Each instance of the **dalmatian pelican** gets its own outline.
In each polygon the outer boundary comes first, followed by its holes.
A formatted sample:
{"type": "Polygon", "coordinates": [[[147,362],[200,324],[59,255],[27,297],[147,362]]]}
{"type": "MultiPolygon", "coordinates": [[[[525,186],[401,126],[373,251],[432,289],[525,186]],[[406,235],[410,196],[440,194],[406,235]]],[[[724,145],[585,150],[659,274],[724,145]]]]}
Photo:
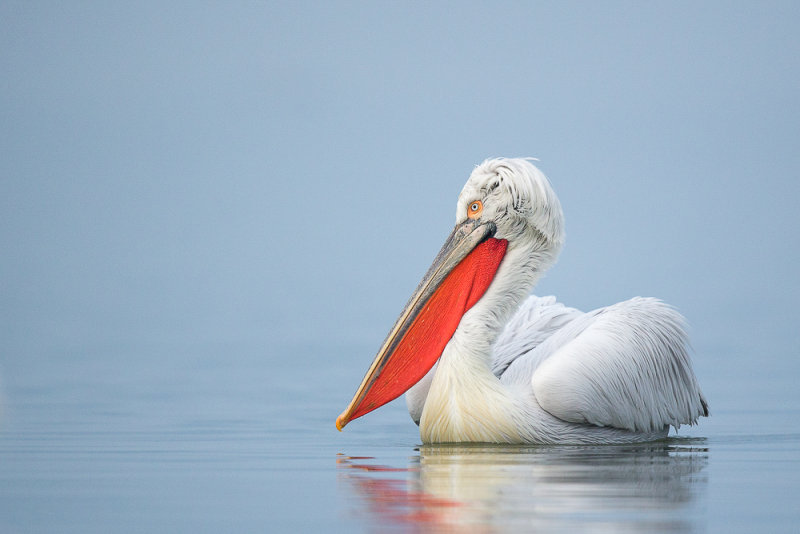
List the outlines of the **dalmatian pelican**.
{"type": "Polygon", "coordinates": [[[560,304],[552,297],[528,296],[541,275],[555,262],[565,238],[562,208],[546,176],[527,159],[500,158],[483,161],[471,174],[458,198],[455,227],[384,341],[349,405],[335,422],[338,429],[403,394],[424,443],[461,443],[592,444],[641,442],[666,438],[670,427],[696,423],[699,416],[708,416],[708,406],[692,369],[682,315],[657,299],[638,297],[586,313],[560,304]]]}

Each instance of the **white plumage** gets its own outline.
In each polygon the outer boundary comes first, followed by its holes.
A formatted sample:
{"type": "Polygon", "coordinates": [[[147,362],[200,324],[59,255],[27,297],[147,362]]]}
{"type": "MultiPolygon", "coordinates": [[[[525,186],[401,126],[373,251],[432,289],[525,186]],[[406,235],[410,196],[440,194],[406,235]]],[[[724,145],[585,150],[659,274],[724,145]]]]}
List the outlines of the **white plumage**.
{"type": "Polygon", "coordinates": [[[492,221],[498,229],[493,237],[509,241],[505,256],[487,292],[463,317],[436,365],[406,394],[409,410],[425,442],[592,443],[638,442],[666,437],[670,425],[694,424],[698,417],[708,415],[707,404],[694,375],[687,349],[682,317],[674,310],[656,299],[636,298],[587,313],[563,306],[552,297],[528,297],[540,275],[556,260],[564,239],[562,207],[544,175],[526,159],[492,159],[477,166],[458,198],[456,225],[466,222],[468,204],[480,199],[483,205],[482,220],[492,221]]]}

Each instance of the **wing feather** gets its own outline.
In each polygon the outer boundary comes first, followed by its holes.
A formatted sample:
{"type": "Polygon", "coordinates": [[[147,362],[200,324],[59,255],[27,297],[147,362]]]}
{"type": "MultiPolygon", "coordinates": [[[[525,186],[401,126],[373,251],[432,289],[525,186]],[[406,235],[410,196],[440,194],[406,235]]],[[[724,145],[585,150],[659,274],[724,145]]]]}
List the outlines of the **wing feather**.
{"type": "Polygon", "coordinates": [[[557,302],[554,296],[539,297],[532,295],[523,302],[519,309],[506,326],[496,342],[493,351],[492,370],[495,375],[500,377],[514,361],[527,354],[543,343],[557,331],[584,314],[580,311],[557,302]]]}
{"type": "MultiPolygon", "coordinates": [[[[636,431],[653,431],[669,425],[694,424],[699,416],[708,414],[707,405],[692,370],[682,318],[675,310],[655,299],[636,298],[586,314],[550,337],[547,346],[539,345],[541,364],[529,375],[535,396],[541,407],[558,418],[575,423],[587,423],[636,431]]],[[[518,360],[520,367],[530,367],[518,360]]]]}

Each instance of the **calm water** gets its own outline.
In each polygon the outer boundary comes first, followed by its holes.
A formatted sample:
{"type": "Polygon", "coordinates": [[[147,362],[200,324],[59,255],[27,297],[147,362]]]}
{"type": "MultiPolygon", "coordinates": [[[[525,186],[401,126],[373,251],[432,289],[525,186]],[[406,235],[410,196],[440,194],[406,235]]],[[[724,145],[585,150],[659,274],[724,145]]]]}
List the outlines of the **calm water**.
{"type": "Polygon", "coordinates": [[[546,531],[655,532],[796,531],[800,490],[800,410],[789,379],[764,386],[763,403],[742,401],[741,381],[702,376],[711,401],[714,416],[666,441],[639,446],[567,447],[422,446],[402,404],[395,403],[337,433],[332,423],[361,376],[351,376],[357,364],[338,365],[344,355],[329,354],[321,368],[318,347],[288,347],[269,358],[256,348],[227,347],[170,350],[143,347],[136,350],[57,351],[24,361],[8,360],[4,365],[4,411],[0,441],[0,532],[190,532],[303,530],[308,531],[408,531],[456,529],[460,532],[546,531]],[[297,361],[310,363],[300,376],[297,361]]]}

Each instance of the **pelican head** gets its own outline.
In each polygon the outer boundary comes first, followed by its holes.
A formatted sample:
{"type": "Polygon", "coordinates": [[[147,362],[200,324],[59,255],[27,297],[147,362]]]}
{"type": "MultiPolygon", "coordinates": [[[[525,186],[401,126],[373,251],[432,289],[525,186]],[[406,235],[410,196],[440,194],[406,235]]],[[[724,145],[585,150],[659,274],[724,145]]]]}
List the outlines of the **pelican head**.
{"type": "Polygon", "coordinates": [[[476,202],[481,210],[476,218],[482,222],[494,224],[496,228],[494,238],[508,240],[509,252],[522,248],[536,255],[536,268],[541,271],[552,265],[557,258],[564,241],[564,219],[560,203],[546,176],[527,159],[519,158],[498,158],[486,160],[475,168],[459,195],[456,212],[456,227],[475,215],[471,207],[476,202]]]}
{"type": "Polygon", "coordinates": [[[528,159],[497,158],[484,161],[474,169],[458,198],[455,227],[390,332],[349,405],[337,420],[337,428],[341,429],[351,420],[371,411],[401,395],[419,381],[435,364],[468,311],[475,307],[491,308],[491,321],[499,328],[529,292],[544,270],[555,262],[564,240],[563,216],[560,204],[547,179],[528,159]]]}

